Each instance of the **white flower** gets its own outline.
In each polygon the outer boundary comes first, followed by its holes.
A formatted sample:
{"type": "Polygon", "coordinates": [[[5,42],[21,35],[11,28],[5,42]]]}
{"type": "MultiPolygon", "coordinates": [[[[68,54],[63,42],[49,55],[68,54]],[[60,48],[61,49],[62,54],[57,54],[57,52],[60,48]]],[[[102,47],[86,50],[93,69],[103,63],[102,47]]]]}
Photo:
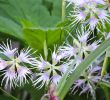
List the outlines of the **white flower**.
{"type": "Polygon", "coordinates": [[[72,26],[73,27],[79,23],[81,22],[82,24],[83,21],[87,22],[85,20],[87,15],[86,14],[86,13],[79,10],[75,11],[72,11],[69,15],[71,16],[69,17],[73,19],[73,20],[71,24],[72,26]]]}
{"type": "Polygon", "coordinates": [[[81,90],[80,95],[83,93],[85,93],[90,92],[94,99],[96,98],[95,95],[95,88],[97,83],[101,81],[101,67],[99,66],[95,66],[97,67],[90,66],[89,68],[85,70],[85,71],[81,76],[74,84],[72,91],[72,92],[76,93],[80,87],[81,90]]]}
{"type": "Polygon", "coordinates": [[[59,56],[56,52],[56,50],[54,50],[54,52],[52,54],[52,62],[55,66],[58,62],[61,62],[59,61],[63,58],[62,57],[59,53],[59,56]]]}
{"type": "Polygon", "coordinates": [[[65,73],[67,70],[69,65],[71,65],[71,63],[69,62],[65,62],[64,64],[60,65],[59,71],[63,73],[65,73]]]}
{"type": "Polygon", "coordinates": [[[73,3],[78,6],[83,6],[86,2],[88,0],[72,0],[73,3]]]}
{"type": "Polygon", "coordinates": [[[51,64],[48,62],[44,60],[42,56],[40,56],[38,61],[37,59],[35,63],[37,69],[41,70],[41,71],[45,69],[50,68],[51,64]]]}
{"type": "Polygon", "coordinates": [[[11,41],[8,41],[7,39],[7,43],[6,45],[3,41],[3,44],[0,44],[0,49],[2,50],[1,53],[2,53],[6,56],[11,59],[13,59],[15,54],[17,50],[17,48],[14,48],[13,50],[11,41]]]}
{"type": "Polygon", "coordinates": [[[63,58],[71,58],[71,57],[76,55],[77,51],[77,48],[72,46],[73,45],[67,44],[63,46],[60,46],[58,50],[58,51],[60,55],[62,55],[63,58]]]}
{"type": "Polygon", "coordinates": [[[59,75],[55,75],[53,76],[52,77],[52,84],[53,82],[56,86],[57,85],[61,78],[61,76],[59,75]]]}
{"type": "Polygon", "coordinates": [[[38,85],[37,88],[42,88],[45,84],[48,85],[50,80],[49,77],[48,73],[44,72],[45,73],[38,73],[37,75],[37,79],[33,81],[34,86],[38,85]]]}
{"type": "MultiPolygon", "coordinates": [[[[83,55],[85,57],[87,57],[89,53],[96,49],[99,45],[99,43],[102,41],[100,40],[92,42],[90,42],[91,40],[95,38],[94,36],[92,39],[89,39],[91,33],[89,33],[91,32],[87,30],[86,32],[83,26],[81,28],[81,31],[77,30],[77,36],[75,39],[73,36],[73,43],[72,44],[66,43],[66,45],[62,46],[60,46],[58,50],[59,54],[63,56],[63,58],[65,58],[69,60],[69,59],[74,58],[74,59],[78,57],[83,59],[83,55]]],[[[80,61],[81,60],[77,61],[80,62],[80,61]]]]}
{"type": "MultiPolygon", "coordinates": [[[[76,67],[83,61],[83,60],[84,59],[79,56],[78,56],[74,59],[76,59],[76,67]]],[[[75,69],[75,68],[74,67],[74,69],[75,69]]]]}
{"type": "Polygon", "coordinates": [[[98,46],[100,42],[101,41],[96,41],[91,44],[88,44],[88,46],[87,50],[90,51],[94,51],[98,46]]]}
{"type": "MultiPolygon", "coordinates": [[[[86,30],[86,33],[83,29],[81,32],[78,32],[78,38],[79,42],[84,43],[86,43],[88,38],[89,38],[90,31],[89,33],[89,31],[87,32],[86,30]]],[[[83,27],[82,26],[82,28],[83,28],[83,27]]]]}
{"type": "Polygon", "coordinates": [[[71,10],[70,17],[71,18],[73,18],[73,22],[71,23],[72,25],[73,26],[79,23],[83,24],[88,26],[89,25],[90,30],[91,30],[93,31],[96,27],[99,31],[100,30],[99,27],[100,26],[102,25],[104,27],[106,22],[110,24],[110,21],[109,16],[110,16],[109,12],[106,8],[105,2],[102,0],[73,0],[72,4],[74,4],[73,7],[74,5],[73,9],[74,8],[72,12],[71,10]],[[101,8],[100,6],[101,4],[101,8]]]}
{"type": "Polygon", "coordinates": [[[109,39],[110,37],[110,33],[108,33],[106,38],[109,39]]]}
{"type": "Polygon", "coordinates": [[[67,67],[68,69],[69,63],[67,64],[63,62],[61,62],[62,56],[58,51],[57,52],[55,48],[53,49],[55,49],[53,53],[51,55],[51,61],[49,62],[50,61],[45,61],[42,56],[41,57],[40,55],[38,60],[36,60],[36,67],[34,68],[38,69],[39,73],[37,71],[36,74],[36,79],[35,77],[33,83],[37,88],[41,88],[45,85],[47,86],[50,84],[48,83],[55,84],[57,85],[59,81],[62,76],[66,71],[67,67]]]}
{"type": "Polygon", "coordinates": [[[5,43],[4,45],[4,42],[2,46],[2,44],[0,45],[1,53],[5,55],[5,56],[9,58],[9,59],[2,60],[2,58],[0,58],[0,70],[4,70],[1,72],[3,72],[2,77],[3,75],[2,83],[5,83],[5,87],[8,87],[9,84],[10,88],[12,87],[12,88],[21,85],[19,86],[23,85],[28,82],[28,79],[32,79],[30,77],[31,73],[30,69],[25,66],[26,64],[24,63],[27,63],[31,65],[29,66],[33,66],[36,61],[36,59],[30,55],[33,55],[31,54],[30,53],[31,49],[27,48],[29,49],[23,50],[21,51],[20,54],[17,55],[18,52],[16,48],[14,49],[13,50],[11,42],[10,40],[8,45],[8,40],[6,45],[5,43]]]}
{"type": "MultiPolygon", "coordinates": [[[[83,54],[87,55],[88,53],[88,51],[91,52],[94,50],[99,46],[99,43],[101,42],[101,40],[95,41],[91,43],[91,42],[89,43],[90,40],[94,39],[95,37],[94,37],[89,40],[89,37],[91,33],[89,31],[86,31],[86,32],[84,30],[81,31],[82,32],[78,31],[78,34],[80,34],[80,35],[78,35],[78,41],[76,40],[76,45],[77,45],[77,47],[80,54],[83,55],[83,54]],[[78,43],[78,42],[80,42],[78,43]],[[81,54],[82,53],[82,54],[81,54]]],[[[83,28],[83,27],[82,27],[83,28]]]]}
{"type": "Polygon", "coordinates": [[[17,74],[17,80],[20,86],[26,84],[28,81],[27,77],[28,78],[30,78],[31,72],[29,69],[23,66],[21,66],[17,68],[17,72],[18,76],[17,74]]]}
{"type": "Polygon", "coordinates": [[[26,50],[21,50],[20,54],[18,54],[18,58],[17,58],[19,62],[22,62],[27,63],[33,65],[34,65],[34,64],[36,60],[33,56],[32,58],[32,54],[30,53],[32,49],[27,48],[26,50]]]}
{"type": "Polygon", "coordinates": [[[4,74],[2,81],[2,86],[4,82],[5,84],[6,89],[9,85],[10,89],[15,87],[17,85],[16,82],[16,73],[14,67],[12,65],[12,67],[4,71],[3,76],[4,74]]]}
{"type": "Polygon", "coordinates": [[[96,26],[98,23],[98,19],[97,18],[93,16],[94,17],[92,17],[89,19],[89,23],[91,30],[94,30],[96,26]]]}
{"type": "Polygon", "coordinates": [[[105,5],[105,1],[103,0],[91,0],[91,1],[96,3],[105,5]]]}
{"type": "Polygon", "coordinates": [[[7,66],[7,64],[5,60],[0,59],[0,70],[2,70],[6,68],[7,66]]]}

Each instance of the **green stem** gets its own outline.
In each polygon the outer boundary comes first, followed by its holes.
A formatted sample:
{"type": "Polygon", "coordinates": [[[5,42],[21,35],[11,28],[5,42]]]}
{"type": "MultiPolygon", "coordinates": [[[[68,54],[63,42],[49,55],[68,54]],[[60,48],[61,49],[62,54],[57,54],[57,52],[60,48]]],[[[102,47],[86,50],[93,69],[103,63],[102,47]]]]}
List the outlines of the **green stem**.
{"type": "Polygon", "coordinates": [[[110,88],[110,83],[102,80],[102,81],[99,82],[99,86],[100,85],[110,88]]]}
{"type": "Polygon", "coordinates": [[[66,4],[65,0],[62,0],[62,21],[66,20],[65,19],[65,8],[66,4]]]}
{"type": "Polygon", "coordinates": [[[109,93],[110,83],[108,82],[109,83],[105,82],[103,82],[103,81],[99,83],[103,90],[105,94],[106,98],[106,100],[110,100],[110,95],[109,97],[110,94],[109,93]]]}
{"type": "Polygon", "coordinates": [[[107,70],[108,62],[109,60],[107,56],[107,54],[106,52],[105,59],[104,60],[102,69],[101,74],[102,77],[106,74],[107,70]]]}
{"type": "Polygon", "coordinates": [[[109,90],[106,86],[103,90],[104,90],[106,98],[106,100],[110,100],[110,97],[109,90]]]}
{"type": "Polygon", "coordinates": [[[12,100],[18,100],[18,99],[10,94],[0,87],[1,92],[2,91],[12,98],[14,99],[12,100]]]}
{"type": "Polygon", "coordinates": [[[47,60],[48,55],[47,42],[45,39],[44,44],[44,52],[45,60],[47,60]]]}

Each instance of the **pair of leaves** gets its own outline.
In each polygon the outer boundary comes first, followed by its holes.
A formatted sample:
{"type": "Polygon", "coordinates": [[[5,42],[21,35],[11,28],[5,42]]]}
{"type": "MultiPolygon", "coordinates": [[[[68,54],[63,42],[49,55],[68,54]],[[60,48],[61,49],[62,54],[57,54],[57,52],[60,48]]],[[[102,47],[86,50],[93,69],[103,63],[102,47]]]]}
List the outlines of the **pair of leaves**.
{"type": "MultiPolygon", "coordinates": [[[[49,1],[48,2],[45,0],[8,0],[4,1],[6,0],[1,0],[0,3],[0,17],[3,17],[1,18],[0,19],[1,26],[3,23],[5,25],[3,26],[5,30],[5,31],[3,31],[4,33],[6,31],[6,34],[9,28],[10,27],[14,27],[10,29],[8,33],[12,34],[16,34],[16,32],[20,34],[21,34],[23,33],[17,31],[19,29],[20,30],[22,30],[22,24],[21,24],[23,20],[25,20],[31,23],[35,27],[39,26],[46,27],[52,27],[58,23],[60,20],[61,22],[61,2],[59,2],[59,0],[52,1],[52,0],[49,2],[52,3],[52,12],[51,16],[50,14],[47,8],[48,8],[49,4],[46,8],[44,4],[43,5],[43,1],[47,2],[48,3],[49,1]],[[18,28],[16,29],[17,24],[21,29],[18,28]],[[12,30],[16,30],[15,32],[12,30]]],[[[2,31],[1,27],[0,28],[1,33],[2,31]]]]}
{"type": "Polygon", "coordinates": [[[39,28],[39,26],[44,27],[54,27],[60,20],[61,22],[61,1],[57,0],[21,0],[0,0],[0,32],[6,33],[18,38],[24,41],[28,41],[27,42],[30,46],[34,48],[41,49],[43,48],[43,44],[45,39],[48,40],[48,46],[49,46],[56,43],[56,42],[61,40],[60,37],[62,33],[62,30],[56,28],[51,30],[51,29],[46,30],[39,28]],[[36,27],[36,29],[30,29],[30,27],[36,27]],[[51,10],[51,15],[50,13],[51,10]],[[51,9],[52,7],[52,11],[51,9]]]}
{"type": "Polygon", "coordinates": [[[53,46],[53,45],[58,43],[62,41],[64,37],[64,33],[62,29],[60,28],[51,29],[45,30],[41,29],[29,28],[31,29],[27,28],[29,29],[24,29],[24,35],[25,39],[29,45],[33,48],[41,50],[42,49],[44,45],[44,44],[45,39],[47,43],[47,46],[53,46]]]}

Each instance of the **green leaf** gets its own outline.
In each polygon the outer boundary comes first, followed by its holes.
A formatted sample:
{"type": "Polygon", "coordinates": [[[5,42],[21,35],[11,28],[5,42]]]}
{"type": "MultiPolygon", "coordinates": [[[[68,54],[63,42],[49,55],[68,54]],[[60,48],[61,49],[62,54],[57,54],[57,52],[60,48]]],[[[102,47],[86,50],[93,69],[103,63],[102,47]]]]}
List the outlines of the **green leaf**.
{"type": "Polygon", "coordinates": [[[57,91],[58,95],[60,100],[63,100],[65,96],[69,90],[73,83],[74,81],[75,83],[75,79],[76,81],[81,74],[81,72],[82,74],[84,70],[88,67],[89,67],[89,65],[93,63],[97,58],[103,54],[110,45],[110,39],[109,39],[105,41],[100,45],[100,46],[87,57],[82,63],[78,66],[77,67],[74,71],[75,72],[72,72],[68,78],[68,80],[67,78],[65,82],[65,80],[61,83],[60,84],[59,86],[58,84],[57,91]]]}
{"type": "MultiPolygon", "coordinates": [[[[22,30],[25,27],[39,27],[37,26],[44,27],[51,27],[56,26],[56,25],[60,20],[61,22],[61,2],[58,1],[60,0],[49,0],[49,1],[47,0],[0,0],[0,32],[7,33],[16,37],[20,39],[24,39],[24,36],[22,30]],[[45,6],[43,3],[43,1],[47,2],[46,3],[46,7],[45,6]],[[51,13],[50,15],[50,11],[47,9],[48,7],[51,11],[51,13]],[[50,9],[51,7],[52,9],[50,9]]],[[[39,37],[41,36],[43,35],[39,35],[39,37]]]]}
{"type": "Polygon", "coordinates": [[[36,49],[41,50],[43,49],[45,40],[46,40],[48,48],[50,46],[52,46],[57,43],[60,43],[63,39],[64,35],[63,30],[59,28],[51,29],[48,30],[47,28],[47,30],[34,28],[25,28],[24,31],[24,35],[25,39],[27,42],[31,47],[36,49]]]}
{"type": "Polygon", "coordinates": [[[100,83],[99,83],[103,90],[106,97],[106,100],[110,100],[110,91],[109,93],[110,89],[109,91],[110,85],[110,83],[102,80],[100,83]]]}
{"type": "Polygon", "coordinates": [[[7,33],[14,36],[18,38],[21,38],[22,40],[22,33],[21,26],[17,24],[13,21],[4,17],[1,17],[0,15],[0,31],[6,33],[7,33]]]}
{"type": "Polygon", "coordinates": [[[24,88],[22,89],[24,89],[31,94],[31,96],[32,100],[40,100],[43,95],[44,95],[44,90],[45,92],[44,88],[40,89],[40,90],[32,86],[32,84],[26,84],[24,88]]]}
{"type": "Polygon", "coordinates": [[[106,52],[107,57],[110,57],[110,48],[108,48],[106,52]]]}

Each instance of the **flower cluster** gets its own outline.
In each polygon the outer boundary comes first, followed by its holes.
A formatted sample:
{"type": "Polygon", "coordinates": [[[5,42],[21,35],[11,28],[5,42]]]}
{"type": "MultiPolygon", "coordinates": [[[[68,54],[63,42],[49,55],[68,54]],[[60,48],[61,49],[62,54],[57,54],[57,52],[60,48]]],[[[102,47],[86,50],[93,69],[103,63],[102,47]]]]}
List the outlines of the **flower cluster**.
{"type": "MultiPolygon", "coordinates": [[[[77,31],[77,37],[72,37],[73,39],[73,45],[69,44],[69,42],[59,47],[57,48],[59,49],[54,48],[54,50],[52,54],[51,55],[51,59],[48,61],[44,59],[41,55],[36,58],[31,55],[34,53],[31,53],[32,49],[28,48],[25,51],[24,49],[19,52],[17,48],[13,48],[12,45],[11,41],[7,41],[7,44],[4,43],[0,44],[0,55],[3,55],[1,56],[0,57],[0,72],[3,74],[1,75],[2,79],[1,84],[4,85],[4,83],[6,88],[8,87],[12,88],[18,86],[25,85],[23,84],[28,83],[28,80],[32,80],[34,86],[38,88],[42,88],[43,86],[50,87],[51,85],[55,85],[56,86],[62,77],[68,70],[71,65],[72,65],[73,67],[68,71],[68,77],[71,72],[75,71],[75,68],[94,50],[98,47],[101,41],[92,41],[92,43],[89,39],[90,35],[90,31],[85,31],[83,26],[81,31],[77,31]],[[73,60],[75,61],[74,66],[73,66],[73,62],[73,60]],[[33,71],[31,70],[33,68],[34,69],[33,71]]],[[[108,74],[104,76],[104,78],[101,77],[101,67],[99,66],[95,66],[95,68],[92,64],[90,67],[86,69],[84,73],[82,73],[79,79],[75,82],[73,87],[72,92],[76,93],[78,91],[77,88],[81,88],[83,90],[79,93],[81,94],[86,92],[90,92],[95,99],[95,93],[96,85],[102,80],[108,82],[109,82],[108,79],[110,79],[110,77],[108,74]]],[[[57,96],[53,96],[53,94],[52,93],[52,98],[57,98],[57,96]]]]}
{"type": "Polygon", "coordinates": [[[31,50],[32,49],[27,48],[26,50],[21,50],[20,54],[19,52],[18,54],[18,50],[19,49],[15,48],[13,50],[11,41],[7,40],[7,44],[3,43],[4,44],[0,44],[0,54],[4,56],[3,58],[1,55],[0,60],[0,71],[4,74],[0,75],[3,77],[2,80],[1,84],[3,85],[4,82],[5,84],[6,89],[8,87],[12,88],[12,87],[24,85],[27,81],[28,82],[27,76],[29,79],[31,74],[32,74],[31,71],[25,64],[28,64],[32,66],[33,66],[34,62],[35,62],[35,58],[31,57],[31,54],[29,54],[31,50]]]}
{"type": "Polygon", "coordinates": [[[72,58],[70,57],[78,58],[79,63],[80,61],[80,60],[84,58],[83,56],[87,57],[89,53],[95,50],[99,45],[101,41],[102,40],[97,40],[93,42],[91,42],[89,41],[95,38],[94,36],[92,39],[89,39],[91,32],[89,31],[85,31],[84,28],[83,26],[81,31],[77,31],[77,36],[75,39],[73,36],[73,44],[72,45],[68,43],[68,45],[66,42],[66,45],[60,46],[58,51],[61,56],[62,54],[63,58],[72,58]]]}
{"type": "MultiPolygon", "coordinates": [[[[75,37],[71,37],[73,38],[73,44],[71,45],[70,43],[66,43],[66,45],[60,46],[58,50],[59,54],[63,56],[62,57],[68,61],[71,61],[71,65],[70,63],[71,66],[74,59],[76,62],[75,61],[75,66],[70,70],[70,74],[75,71],[75,67],[76,69],[78,65],[93,51],[100,45],[101,41],[101,38],[100,40],[94,40],[94,38],[96,37],[90,38],[91,32],[89,30],[85,31],[83,26],[81,29],[81,31],[77,31],[77,35],[75,39],[75,37]],[[92,39],[95,41],[93,41],[91,42],[92,39]]],[[[110,76],[106,75],[102,78],[101,73],[102,69],[101,68],[103,67],[98,66],[99,64],[94,65],[96,66],[92,65],[88,67],[90,68],[88,68],[83,72],[82,73],[79,79],[74,83],[73,82],[72,92],[74,92],[74,94],[78,91],[79,87],[82,91],[80,92],[80,96],[83,93],[91,93],[92,96],[94,100],[96,99],[95,93],[95,89],[96,89],[98,82],[99,84],[101,80],[105,81],[109,79],[107,78],[110,78],[110,76]]]]}
{"type": "Polygon", "coordinates": [[[105,27],[105,23],[110,23],[109,16],[109,11],[107,9],[106,2],[105,4],[104,0],[66,0],[70,3],[68,4],[72,4],[74,6],[74,10],[72,11],[70,15],[73,19],[74,21],[73,20],[72,25],[74,25],[80,22],[85,25],[89,26],[91,30],[94,30],[95,27],[99,30],[99,28],[97,28],[100,27],[102,25],[104,27],[105,27]],[[97,27],[95,26],[98,26],[98,27],[97,27]]]}
{"type": "Polygon", "coordinates": [[[57,85],[59,81],[60,80],[63,73],[65,73],[70,63],[68,62],[69,63],[65,63],[62,61],[61,63],[61,60],[63,56],[59,55],[56,50],[56,48],[52,54],[51,61],[48,61],[44,60],[42,56],[39,56],[37,61],[36,59],[36,67],[39,72],[37,74],[36,72],[36,77],[33,83],[34,83],[34,86],[37,86],[39,88],[43,87],[44,85],[48,86],[49,84],[53,84],[57,85]]]}
{"type": "Polygon", "coordinates": [[[93,98],[96,98],[95,93],[96,85],[99,84],[97,83],[101,81],[101,68],[102,67],[98,66],[93,67],[95,66],[91,66],[87,69],[86,69],[84,73],[83,72],[79,79],[75,82],[73,88],[72,87],[72,92],[76,93],[80,87],[81,91],[82,90],[80,93],[80,95],[83,93],[89,93],[90,92],[93,98]]]}

